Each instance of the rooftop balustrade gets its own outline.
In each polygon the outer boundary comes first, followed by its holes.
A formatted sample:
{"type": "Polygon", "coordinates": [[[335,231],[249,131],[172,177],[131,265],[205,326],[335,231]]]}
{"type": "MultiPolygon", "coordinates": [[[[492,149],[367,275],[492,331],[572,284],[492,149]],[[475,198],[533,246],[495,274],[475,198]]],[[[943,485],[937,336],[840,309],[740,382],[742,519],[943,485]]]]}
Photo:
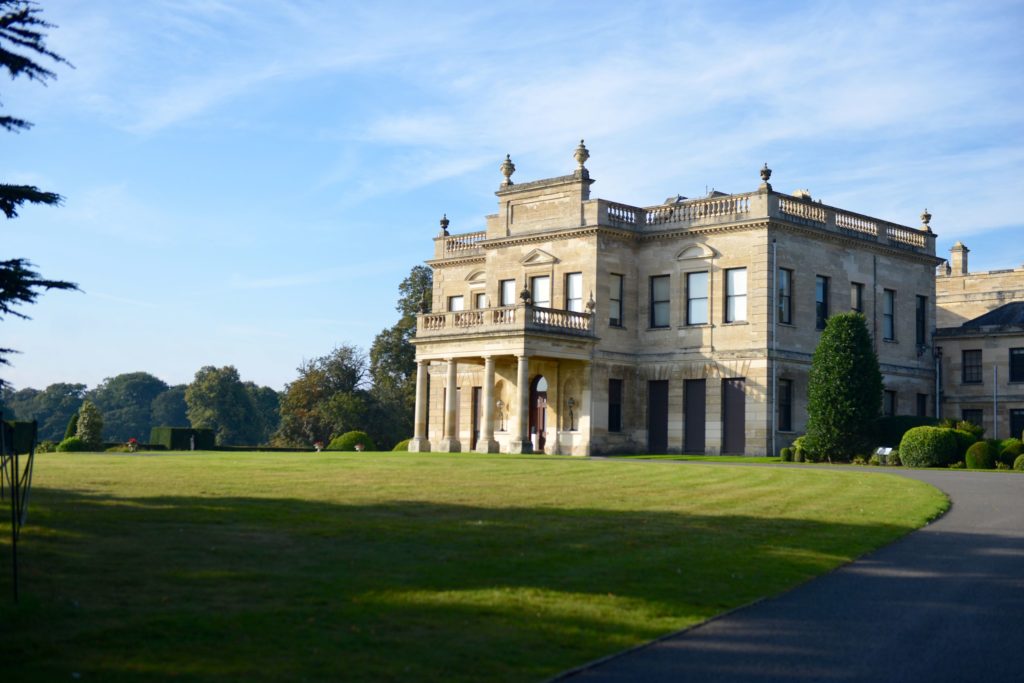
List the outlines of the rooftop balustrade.
{"type": "Polygon", "coordinates": [[[924,253],[934,254],[934,234],[928,231],[896,224],[804,199],[771,192],[756,192],[744,194],[717,196],[645,208],[631,206],[598,199],[598,223],[645,233],[701,227],[731,220],[737,221],[761,218],[774,218],[924,253]]]}

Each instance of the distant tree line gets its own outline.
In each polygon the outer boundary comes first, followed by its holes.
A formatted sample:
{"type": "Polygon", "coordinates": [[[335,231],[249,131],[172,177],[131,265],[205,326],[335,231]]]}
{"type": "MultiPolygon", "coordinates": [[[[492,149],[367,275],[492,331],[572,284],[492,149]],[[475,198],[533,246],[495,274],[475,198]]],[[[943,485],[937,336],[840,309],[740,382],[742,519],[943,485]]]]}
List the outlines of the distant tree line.
{"type": "Polygon", "coordinates": [[[283,392],[242,380],[235,366],[201,367],[190,384],[171,386],[148,372],[132,372],[108,378],[90,391],[84,384],[56,383],[43,389],[0,387],[0,407],[6,419],[38,420],[39,439],[57,442],[76,433],[71,427],[86,400],[98,409],[102,422],[102,441],[124,443],[133,438],[146,444],[153,426],[213,428],[218,445],[243,446],[265,445],[310,447],[318,441],[326,445],[333,437],[356,429],[367,432],[379,448],[387,449],[411,435],[415,395],[415,351],[411,341],[415,331],[417,312],[429,303],[432,284],[431,269],[417,265],[399,287],[398,323],[378,333],[368,354],[354,345],[342,344],[326,355],[306,361],[297,368],[298,377],[286,385],[283,392]]]}

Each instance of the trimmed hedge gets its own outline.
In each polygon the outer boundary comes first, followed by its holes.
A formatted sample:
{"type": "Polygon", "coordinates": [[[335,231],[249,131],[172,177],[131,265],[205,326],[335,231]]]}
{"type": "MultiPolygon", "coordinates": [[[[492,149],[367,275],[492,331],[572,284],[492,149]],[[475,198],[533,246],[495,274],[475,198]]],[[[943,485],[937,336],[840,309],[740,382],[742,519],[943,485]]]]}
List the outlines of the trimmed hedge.
{"type": "Polygon", "coordinates": [[[191,450],[191,437],[195,436],[195,450],[213,450],[215,446],[215,434],[213,429],[202,429],[167,427],[152,427],[149,440],[150,444],[160,445],[169,450],[191,450]]]}
{"type": "Polygon", "coordinates": [[[63,439],[56,447],[57,452],[82,452],[90,450],[88,445],[80,438],[76,436],[63,439]]]}
{"type": "Polygon", "coordinates": [[[936,427],[923,426],[910,429],[904,435],[898,448],[900,460],[905,467],[938,467],[945,466],[953,462],[956,457],[957,441],[951,429],[936,427]]]}
{"type": "Polygon", "coordinates": [[[780,458],[782,462],[793,462],[793,452],[792,448],[788,447],[783,447],[780,452],[780,458]]]}
{"type": "Polygon", "coordinates": [[[1019,471],[1024,471],[1024,454],[1016,458],[1013,465],[1013,469],[1019,471]]]}
{"type": "Polygon", "coordinates": [[[1008,466],[1012,467],[1017,458],[1024,453],[1024,442],[1016,438],[1008,438],[1000,442],[1000,448],[998,457],[998,461],[1008,466]]]}
{"type": "Polygon", "coordinates": [[[965,458],[965,464],[968,469],[993,469],[995,466],[996,454],[996,448],[990,441],[978,441],[967,450],[965,458]]]}
{"type": "Polygon", "coordinates": [[[401,451],[403,452],[408,451],[408,446],[411,440],[412,439],[404,439],[396,444],[392,449],[393,452],[397,452],[401,451]]]}
{"type": "Polygon", "coordinates": [[[276,452],[299,453],[307,453],[314,452],[314,449],[307,447],[290,447],[268,446],[224,446],[222,445],[209,449],[221,452],[276,452]]]}
{"type": "Polygon", "coordinates": [[[351,431],[332,439],[326,450],[335,451],[356,451],[356,444],[362,444],[363,450],[370,451],[376,451],[376,446],[370,436],[364,432],[360,431],[351,431]]]}

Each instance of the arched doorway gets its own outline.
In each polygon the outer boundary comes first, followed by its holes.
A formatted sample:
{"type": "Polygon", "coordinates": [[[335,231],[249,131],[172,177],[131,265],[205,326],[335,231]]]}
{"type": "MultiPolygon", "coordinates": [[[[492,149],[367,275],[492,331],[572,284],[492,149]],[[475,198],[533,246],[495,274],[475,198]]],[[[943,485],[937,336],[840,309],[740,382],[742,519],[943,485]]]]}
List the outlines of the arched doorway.
{"type": "Polygon", "coordinates": [[[532,445],[535,452],[544,452],[546,438],[546,415],[548,383],[543,375],[538,375],[531,384],[530,391],[529,430],[532,445]]]}

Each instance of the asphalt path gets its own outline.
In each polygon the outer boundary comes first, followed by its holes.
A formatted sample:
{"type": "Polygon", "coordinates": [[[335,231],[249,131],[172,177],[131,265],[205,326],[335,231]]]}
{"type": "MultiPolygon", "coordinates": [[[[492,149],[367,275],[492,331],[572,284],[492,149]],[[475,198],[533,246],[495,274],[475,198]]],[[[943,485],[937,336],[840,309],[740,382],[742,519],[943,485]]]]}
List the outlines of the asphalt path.
{"type": "Polygon", "coordinates": [[[753,604],[651,644],[615,656],[563,676],[569,683],[692,681],[735,681],[763,683],[774,681],[1024,681],[1024,474],[910,470],[901,468],[887,472],[925,481],[948,493],[953,505],[942,518],[890,545],[782,595],[753,604]]]}

